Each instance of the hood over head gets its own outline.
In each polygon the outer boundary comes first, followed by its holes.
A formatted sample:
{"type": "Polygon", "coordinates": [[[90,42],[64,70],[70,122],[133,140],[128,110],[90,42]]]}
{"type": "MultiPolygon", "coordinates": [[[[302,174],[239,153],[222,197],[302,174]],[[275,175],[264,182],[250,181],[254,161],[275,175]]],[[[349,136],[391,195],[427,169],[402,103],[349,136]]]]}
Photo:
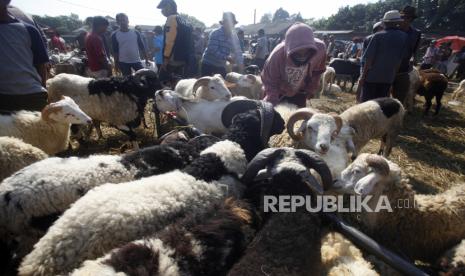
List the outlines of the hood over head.
{"type": "Polygon", "coordinates": [[[289,57],[295,52],[302,49],[313,49],[316,53],[317,49],[314,36],[313,31],[308,25],[301,23],[296,23],[290,27],[286,33],[285,38],[285,49],[287,57],[289,57]]]}

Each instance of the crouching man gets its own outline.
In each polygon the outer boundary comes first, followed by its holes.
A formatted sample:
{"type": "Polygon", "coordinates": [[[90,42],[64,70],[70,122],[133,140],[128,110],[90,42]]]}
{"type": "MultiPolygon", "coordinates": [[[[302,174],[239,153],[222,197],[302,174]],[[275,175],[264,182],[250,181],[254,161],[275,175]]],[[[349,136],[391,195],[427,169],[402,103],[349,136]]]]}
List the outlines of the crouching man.
{"type": "Polygon", "coordinates": [[[321,40],[314,38],[313,32],[311,28],[305,24],[301,23],[297,23],[290,27],[285,36],[285,40],[275,47],[265,64],[261,75],[264,87],[265,95],[264,100],[276,105],[281,102],[288,102],[296,105],[299,107],[306,107],[306,99],[310,99],[319,88],[319,82],[321,74],[326,70],[325,59],[326,61],[326,49],[325,45],[321,40]]]}

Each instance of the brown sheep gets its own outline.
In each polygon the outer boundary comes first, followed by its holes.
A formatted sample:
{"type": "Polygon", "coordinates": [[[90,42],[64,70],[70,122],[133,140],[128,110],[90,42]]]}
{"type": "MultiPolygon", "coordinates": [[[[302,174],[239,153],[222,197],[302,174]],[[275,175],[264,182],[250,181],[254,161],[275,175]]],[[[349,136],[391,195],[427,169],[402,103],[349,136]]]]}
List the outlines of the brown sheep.
{"type": "Polygon", "coordinates": [[[417,91],[418,94],[425,97],[426,102],[425,105],[424,115],[427,115],[432,105],[432,100],[434,96],[436,100],[436,107],[434,115],[438,114],[440,110],[442,105],[441,101],[445,91],[448,85],[448,80],[446,76],[445,76],[435,69],[429,69],[420,71],[420,85],[417,91]]]}

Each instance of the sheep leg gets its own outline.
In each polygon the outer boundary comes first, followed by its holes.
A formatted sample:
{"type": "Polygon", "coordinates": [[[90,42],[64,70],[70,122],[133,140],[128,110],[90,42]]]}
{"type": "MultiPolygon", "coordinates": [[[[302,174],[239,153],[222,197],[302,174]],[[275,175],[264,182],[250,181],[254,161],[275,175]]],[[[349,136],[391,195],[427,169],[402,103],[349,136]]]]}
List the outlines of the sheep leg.
{"type": "Polygon", "coordinates": [[[437,116],[441,108],[442,104],[441,102],[443,95],[441,92],[440,94],[439,94],[435,96],[436,102],[436,107],[434,115],[437,116]]]}
{"type": "Polygon", "coordinates": [[[424,116],[428,115],[430,108],[431,110],[433,95],[427,91],[426,92],[424,95],[425,99],[425,105],[424,114],[423,114],[424,116]]]}
{"type": "Polygon", "coordinates": [[[129,137],[129,142],[134,150],[138,150],[139,148],[138,142],[136,141],[137,139],[137,137],[133,129],[125,125],[121,126],[117,126],[116,128],[125,134],[129,137]]]}
{"type": "Polygon", "coordinates": [[[387,134],[386,134],[382,137],[381,141],[380,148],[378,152],[378,155],[383,155],[384,157],[386,146],[387,141],[388,137],[387,139],[387,134]]]}
{"type": "Polygon", "coordinates": [[[384,149],[383,156],[387,158],[390,154],[392,150],[393,145],[398,133],[396,132],[394,132],[392,133],[384,135],[386,136],[386,139],[384,149]]]}
{"type": "Polygon", "coordinates": [[[100,122],[96,121],[93,124],[96,129],[98,137],[98,141],[99,140],[103,138],[103,136],[100,126],[100,122]]]}

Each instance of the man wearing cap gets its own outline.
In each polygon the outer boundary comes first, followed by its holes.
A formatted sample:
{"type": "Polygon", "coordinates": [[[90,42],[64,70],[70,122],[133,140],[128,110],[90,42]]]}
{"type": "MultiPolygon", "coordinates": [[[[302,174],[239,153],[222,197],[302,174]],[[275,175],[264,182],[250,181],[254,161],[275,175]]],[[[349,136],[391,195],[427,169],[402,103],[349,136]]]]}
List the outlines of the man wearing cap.
{"type": "Polygon", "coordinates": [[[323,41],[314,38],[313,31],[308,25],[301,23],[296,23],[290,27],[286,33],[284,41],[277,45],[270,55],[265,64],[261,75],[265,94],[264,100],[276,105],[281,102],[288,102],[299,107],[305,107],[307,99],[311,98],[319,87],[320,79],[321,74],[326,70],[326,47],[323,41]]]}
{"type": "Polygon", "coordinates": [[[203,76],[208,76],[216,74],[220,74],[224,77],[226,74],[226,61],[227,61],[238,66],[238,71],[242,73],[243,67],[243,58],[241,49],[239,39],[233,28],[237,23],[235,16],[232,12],[224,12],[222,21],[220,21],[221,27],[212,31],[209,37],[207,45],[203,55],[201,67],[201,72],[203,76]]]}
{"type": "Polygon", "coordinates": [[[162,53],[163,53],[163,63],[160,72],[160,77],[161,81],[170,79],[173,74],[184,78],[186,73],[186,68],[189,62],[191,55],[194,55],[193,27],[177,13],[177,6],[174,0],[162,0],[157,7],[167,19],[164,29],[164,41],[162,53]]]}
{"type": "Polygon", "coordinates": [[[400,13],[403,20],[402,28],[406,33],[408,37],[407,52],[402,61],[392,86],[392,93],[393,97],[397,99],[403,103],[406,97],[410,84],[409,76],[409,72],[413,70],[413,66],[411,64],[411,60],[413,56],[413,63],[415,63],[415,54],[418,48],[421,36],[421,32],[417,29],[412,26],[411,24],[416,17],[416,9],[411,6],[406,6],[400,13]]]}
{"type": "Polygon", "coordinates": [[[362,88],[361,89],[360,101],[364,102],[372,99],[384,97],[389,97],[389,91],[397,73],[402,60],[405,55],[408,41],[408,37],[406,33],[400,29],[403,20],[400,14],[396,9],[385,13],[383,20],[386,29],[373,35],[362,57],[363,66],[359,84],[362,88]]]}

